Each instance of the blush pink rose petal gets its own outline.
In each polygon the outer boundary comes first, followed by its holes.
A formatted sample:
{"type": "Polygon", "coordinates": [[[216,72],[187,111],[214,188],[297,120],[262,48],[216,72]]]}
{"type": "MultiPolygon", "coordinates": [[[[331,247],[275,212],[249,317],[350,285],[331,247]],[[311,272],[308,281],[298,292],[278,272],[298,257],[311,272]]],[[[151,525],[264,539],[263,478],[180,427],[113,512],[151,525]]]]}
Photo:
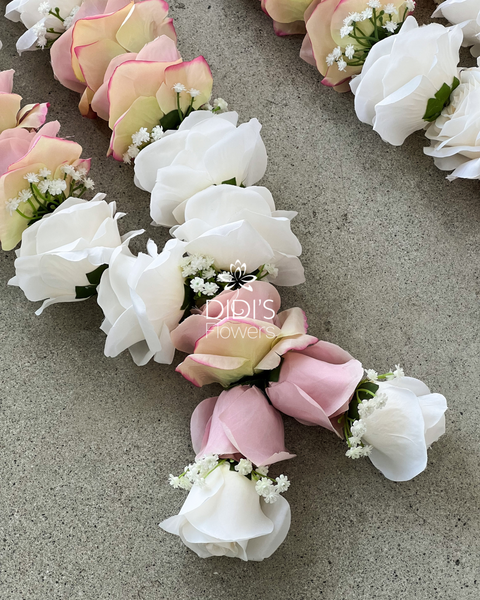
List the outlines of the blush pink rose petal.
{"type": "Polygon", "coordinates": [[[15,71],[12,69],[0,72],[0,93],[11,93],[13,89],[13,78],[15,71]]]}
{"type": "Polygon", "coordinates": [[[26,107],[20,108],[22,97],[17,94],[12,93],[13,85],[13,76],[15,71],[11,69],[6,71],[0,72],[0,133],[13,128],[20,127],[28,129],[35,129],[41,126],[45,122],[49,107],[48,103],[38,104],[40,103],[26,105],[26,107]]]}
{"type": "MultiPolygon", "coordinates": [[[[82,93],[86,86],[84,82],[78,80],[72,66],[72,43],[74,26],[72,26],[55,41],[50,50],[51,62],[55,77],[64,87],[82,93]]],[[[81,19],[85,19],[115,12],[122,9],[129,4],[129,0],[84,0],[79,10],[76,14],[73,19],[74,24],[81,19]]]]}
{"type": "MultiPolygon", "coordinates": [[[[149,80],[142,80],[142,75],[137,68],[144,64],[153,66],[158,64],[161,69],[161,76],[167,66],[181,60],[175,41],[163,35],[147,44],[137,53],[125,53],[117,56],[111,60],[106,70],[102,84],[95,93],[92,102],[92,108],[102,119],[111,121],[111,126],[130,106],[137,97],[144,95],[155,95],[160,83],[155,86],[155,81],[152,81],[152,75],[156,76],[156,71],[147,74],[149,80]],[[110,111],[111,101],[116,105],[110,111]],[[126,82],[127,88],[123,88],[126,82]]],[[[160,82],[164,81],[162,76],[160,82]]]]}
{"type": "Polygon", "coordinates": [[[224,392],[217,398],[208,398],[199,404],[192,415],[191,424],[191,433],[194,449],[197,454],[197,459],[209,454],[216,454],[224,458],[246,458],[257,466],[264,466],[295,457],[285,449],[283,423],[280,413],[269,404],[265,396],[257,387],[239,386],[224,392]]]}
{"type": "MultiPolygon", "coordinates": [[[[61,170],[61,166],[67,164],[76,167],[80,166],[88,170],[90,166],[89,160],[81,160],[82,146],[72,141],[36,134],[33,138],[28,152],[9,166],[7,170],[0,178],[0,237],[3,250],[11,250],[20,242],[23,232],[27,227],[29,221],[15,211],[11,213],[7,207],[8,200],[17,197],[20,191],[27,189],[29,185],[25,178],[26,173],[37,173],[42,169],[47,169],[51,172],[52,178],[63,178],[64,174],[61,170]]],[[[47,130],[55,135],[58,130],[58,123],[52,123],[47,130]]],[[[29,206],[26,201],[19,204],[19,209],[28,214],[29,206]]],[[[45,130],[46,126],[41,130],[45,130]]]]}
{"type": "Polygon", "coordinates": [[[105,75],[111,61],[127,53],[137,54],[144,46],[158,37],[164,35],[170,38],[176,43],[176,35],[173,25],[172,19],[167,18],[168,4],[163,0],[144,0],[140,2],[119,2],[98,3],[90,2],[87,9],[79,11],[81,18],[77,14],[75,25],[53,44],[51,51],[52,65],[56,77],[66,87],[84,93],[79,105],[81,113],[85,116],[95,116],[91,107],[94,96],[104,83],[105,75]]]}
{"type": "Polygon", "coordinates": [[[266,392],[274,407],[306,425],[319,425],[339,434],[341,429],[337,422],[339,416],[347,410],[351,398],[364,373],[361,363],[339,347],[327,342],[321,341],[300,352],[296,351],[285,353],[278,382],[271,382],[266,392]]]}
{"type": "Polygon", "coordinates": [[[39,137],[43,135],[49,137],[56,137],[60,127],[59,121],[54,121],[43,126],[37,133],[34,131],[27,131],[26,129],[19,127],[3,131],[0,135],[0,176],[7,172],[10,166],[20,160],[23,156],[27,154],[39,137]]]}
{"type": "Polygon", "coordinates": [[[263,11],[273,19],[275,33],[280,36],[299,34],[305,34],[305,28],[304,17],[305,11],[312,2],[312,0],[261,0],[263,11]]]}
{"type": "MultiPolygon", "coordinates": [[[[177,96],[173,89],[174,84],[182,83],[186,90],[194,89],[198,92],[193,101],[193,109],[197,109],[210,99],[213,83],[213,79],[209,66],[202,56],[188,62],[182,62],[179,54],[170,47],[166,58],[173,58],[164,62],[140,60],[140,51],[136,61],[126,62],[119,66],[113,75],[109,85],[108,96],[110,104],[110,126],[113,130],[108,155],[112,154],[116,160],[123,160],[124,155],[132,141],[132,135],[142,127],[152,130],[158,124],[163,116],[172,110],[176,110],[177,96]]],[[[187,92],[182,92],[179,97],[181,110],[185,111],[190,105],[192,98],[187,92]]]]}

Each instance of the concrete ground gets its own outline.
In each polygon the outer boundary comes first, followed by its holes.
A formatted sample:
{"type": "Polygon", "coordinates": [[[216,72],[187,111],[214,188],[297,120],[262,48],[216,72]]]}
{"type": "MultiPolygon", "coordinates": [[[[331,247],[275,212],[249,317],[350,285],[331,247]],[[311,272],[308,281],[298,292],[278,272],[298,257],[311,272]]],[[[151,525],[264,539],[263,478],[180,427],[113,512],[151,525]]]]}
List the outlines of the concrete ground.
{"type": "MultiPolygon", "coordinates": [[[[178,511],[186,495],[167,486],[167,477],[192,459],[188,420],[197,402],[217,392],[217,388],[196,389],[174,372],[175,365],[136,367],[127,352],[112,360],[103,356],[104,335],[99,328],[102,317],[95,300],[73,305],[53,305],[40,318],[18,289],[5,286],[13,271],[13,253],[1,254],[1,310],[0,561],[0,599],[5,600],[315,599],[328,600],[478,600],[480,593],[480,546],[479,279],[480,205],[479,182],[449,181],[421,151],[426,142],[419,133],[398,149],[387,145],[368,127],[356,121],[351,94],[339,95],[322,86],[317,72],[298,58],[300,39],[277,39],[257,0],[174,0],[171,5],[183,57],[190,59],[202,52],[213,69],[216,95],[226,98],[243,120],[258,116],[269,155],[269,167],[263,183],[271,189],[280,208],[300,211],[293,228],[303,243],[307,282],[298,288],[281,290],[284,307],[299,305],[307,311],[311,333],[345,347],[367,367],[383,371],[397,363],[448,398],[447,433],[430,451],[428,470],[409,483],[387,482],[369,461],[346,460],[344,445],[330,433],[286,419],[287,447],[299,457],[281,466],[293,483],[286,496],[294,513],[290,533],[278,552],[261,564],[221,558],[202,560],[157,526],[160,521],[178,511]]],[[[82,119],[76,108],[78,97],[54,81],[45,51],[16,55],[14,43],[24,27],[0,19],[0,67],[16,69],[15,89],[27,102],[50,101],[50,117],[61,120],[63,136],[73,136],[93,159],[92,173],[97,185],[129,215],[123,220],[124,231],[149,224],[149,197],[134,186],[132,168],[105,158],[109,135],[105,122],[82,119]]],[[[163,245],[168,232],[148,227],[148,235],[163,245]]],[[[435,5],[424,0],[418,14],[425,22],[435,5]]],[[[147,241],[145,236],[133,245],[137,250],[147,241]]]]}

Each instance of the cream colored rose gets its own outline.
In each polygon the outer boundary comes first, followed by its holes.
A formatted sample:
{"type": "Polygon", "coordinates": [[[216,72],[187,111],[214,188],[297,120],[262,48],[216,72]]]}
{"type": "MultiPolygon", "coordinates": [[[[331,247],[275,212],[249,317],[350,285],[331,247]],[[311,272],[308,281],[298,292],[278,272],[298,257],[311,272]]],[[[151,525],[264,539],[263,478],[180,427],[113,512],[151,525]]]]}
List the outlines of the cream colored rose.
{"type": "Polygon", "coordinates": [[[217,556],[237,557],[245,561],[260,561],[272,555],[284,540],[290,527],[291,514],[288,502],[281,495],[276,502],[267,504],[259,495],[255,489],[255,482],[235,471],[230,471],[229,465],[224,464],[214,470],[205,480],[205,486],[194,485],[178,515],[165,520],[159,526],[166,531],[179,536],[183,543],[202,558],[217,556]]]}

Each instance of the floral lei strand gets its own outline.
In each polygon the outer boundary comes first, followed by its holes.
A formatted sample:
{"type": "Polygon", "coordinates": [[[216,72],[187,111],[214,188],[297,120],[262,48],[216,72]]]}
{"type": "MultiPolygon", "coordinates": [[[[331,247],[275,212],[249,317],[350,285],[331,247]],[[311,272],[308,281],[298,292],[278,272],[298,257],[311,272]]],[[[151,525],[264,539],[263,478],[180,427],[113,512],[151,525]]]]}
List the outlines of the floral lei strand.
{"type": "Polygon", "coordinates": [[[480,0],[443,0],[431,17],[447,19],[453,26],[448,28],[436,22],[419,27],[411,13],[416,9],[414,0],[396,0],[392,1],[364,0],[364,11],[359,11],[359,3],[353,0],[261,0],[263,10],[274,20],[276,35],[305,34],[300,54],[303,59],[316,67],[323,77],[322,83],[340,92],[352,91],[355,96],[355,111],[359,120],[372,126],[385,142],[399,146],[415,131],[423,130],[431,145],[424,148],[424,153],[433,157],[435,165],[443,171],[450,171],[447,177],[450,181],[460,178],[480,179],[480,128],[478,116],[480,111],[480,66],[469,68],[459,66],[461,46],[470,47],[472,56],[480,57],[480,0]]]}
{"type": "MultiPolygon", "coordinates": [[[[305,424],[324,427],[345,441],[345,454],[352,459],[366,456],[387,479],[406,482],[421,473],[427,466],[427,448],[445,432],[446,400],[419,380],[405,376],[400,366],[383,375],[367,370],[344,349],[308,334],[305,313],[297,307],[282,311],[278,287],[304,283],[300,243],[289,226],[296,213],[277,209],[269,189],[255,185],[265,174],[267,157],[256,118],[237,126],[238,117],[221,98],[210,104],[213,77],[203,56],[184,63],[177,50],[175,31],[163,0],[104,2],[102,14],[97,2],[85,0],[67,15],[62,2],[37,4],[41,25],[15,0],[6,7],[8,16],[30,24],[30,49],[49,46],[55,75],[64,85],[81,93],[80,110],[85,116],[106,118],[112,130],[109,155],[134,164],[136,185],[151,194],[151,216],[156,224],[170,227],[171,238],[160,252],[152,239],[147,242],[146,253],[131,254],[129,240],[144,230],[120,234],[115,202],[107,203],[101,192],[88,201],[83,196],[95,187],[88,175],[91,161],[81,158],[82,148],[75,142],[58,138],[59,123],[46,123],[48,104],[31,104],[20,108],[21,98],[13,92],[13,70],[0,73],[1,150],[6,159],[0,170],[0,236],[3,250],[16,249],[15,275],[8,284],[20,287],[30,301],[44,301],[37,314],[53,303],[82,301],[95,296],[105,316],[101,329],[106,333],[105,354],[111,358],[128,349],[136,365],[173,362],[176,349],[187,355],[176,370],[197,387],[219,382],[225,390],[218,396],[204,399],[191,414],[191,439],[196,458],[179,476],[170,475],[170,485],[190,492],[179,514],[160,524],[201,557],[221,555],[261,561],[279,548],[290,528],[290,506],[283,495],[291,485],[286,475],[270,476],[272,465],[295,457],[285,448],[282,412],[305,424]],[[118,44],[118,54],[106,68],[88,59],[105,40],[104,19],[110,23],[109,45],[118,44]],[[133,78],[135,84],[128,89],[124,81],[133,78]]],[[[350,18],[344,32],[359,43],[367,38],[391,39],[394,10],[370,6],[372,18],[381,19],[372,36],[363,26],[364,19],[350,18]]],[[[355,63],[366,52],[346,50],[346,58],[355,63]]],[[[341,72],[343,65],[335,53],[329,60],[341,72]]]]}

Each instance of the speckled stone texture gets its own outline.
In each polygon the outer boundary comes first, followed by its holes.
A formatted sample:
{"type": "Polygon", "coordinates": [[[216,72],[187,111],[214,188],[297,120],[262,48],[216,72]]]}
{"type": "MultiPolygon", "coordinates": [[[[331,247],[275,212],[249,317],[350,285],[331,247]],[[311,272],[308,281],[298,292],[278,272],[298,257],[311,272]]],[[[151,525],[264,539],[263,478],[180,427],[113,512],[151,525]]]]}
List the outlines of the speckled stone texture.
{"type": "MultiPolygon", "coordinates": [[[[293,484],[286,495],[294,513],[290,533],[275,555],[261,564],[223,558],[202,560],[157,526],[160,521],[178,511],[186,494],[165,484],[169,473],[178,471],[192,459],[188,420],[197,402],[219,392],[216,386],[198,390],[173,371],[181,356],[170,366],[135,366],[127,352],[113,360],[103,357],[104,334],[98,329],[103,316],[94,299],[84,303],[52,306],[39,318],[19,289],[5,286],[13,271],[14,253],[1,253],[0,333],[2,338],[0,440],[0,597],[5,600],[225,600],[478,600],[480,593],[479,476],[479,281],[480,205],[479,182],[449,181],[421,151],[426,142],[420,132],[398,149],[387,145],[368,127],[356,121],[352,94],[339,95],[321,85],[317,71],[298,58],[301,38],[278,39],[258,0],[174,0],[171,5],[183,57],[189,60],[202,53],[213,68],[216,95],[226,98],[243,122],[254,116],[261,120],[270,163],[263,184],[271,188],[279,208],[299,210],[293,226],[302,243],[307,282],[298,288],[282,290],[283,305],[304,307],[312,334],[345,347],[367,367],[383,371],[397,363],[448,398],[447,433],[430,451],[428,470],[409,483],[387,482],[368,460],[347,460],[343,443],[326,431],[285,419],[287,447],[299,457],[276,468],[290,477],[293,484]]],[[[78,96],[54,82],[47,51],[16,54],[14,42],[25,29],[2,18],[0,22],[0,67],[16,69],[15,89],[27,102],[50,101],[50,119],[59,118],[63,137],[73,136],[93,159],[92,175],[99,191],[104,191],[129,215],[121,221],[123,231],[146,226],[147,233],[132,244],[135,251],[143,247],[149,235],[161,246],[169,236],[165,229],[149,227],[149,196],[133,186],[133,168],[105,158],[110,133],[105,122],[83,119],[77,110],[78,96]]],[[[421,0],[418,15],[426,22],[435,4],[421,0]]],[[[464,52],[464,64],[473,64],[464,52]]]]}

